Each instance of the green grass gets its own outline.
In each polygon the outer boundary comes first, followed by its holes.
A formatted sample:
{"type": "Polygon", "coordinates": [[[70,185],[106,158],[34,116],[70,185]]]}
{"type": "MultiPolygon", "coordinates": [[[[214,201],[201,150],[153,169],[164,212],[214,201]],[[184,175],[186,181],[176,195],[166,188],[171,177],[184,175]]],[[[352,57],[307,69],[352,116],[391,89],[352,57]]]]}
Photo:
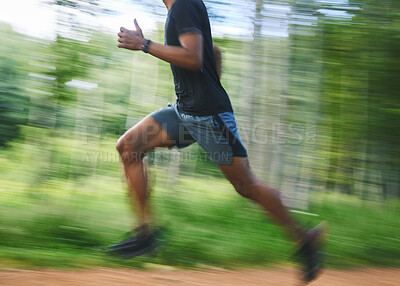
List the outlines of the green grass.
{"type": "MultiPolygon", "coordinates": [[[[274,225],[257,206],[235,194],[231,186],[223,178],[205,176],[181,175],[176,185],[171,187],[164,171],[158,169],[153,196],[153,207],[160,224],[167,227],[167,245],[161,249],[155,258],[144,257],[128,260],[121,260],[104,255],[98,248],[120,240],[131,227],[131,219],[123,185],[119,178],[103,177],[99,176],[73,184],[62,180],[50,182],[40,188],[40,193],[35,196],[23,191],[27,186],[20,182],[2,180],[2,198],[0,208],[0,268],[50,268],[130,267],[145,268],[149,265],[167,265],[181,267],[201,267],[205,265],[230,268],[243,267],[265,267],[291,263],[291,246],[281,229],[274,225]]],[[[344,268],[366,266],[400,266],[400,234],[397,220],[400,209],[399,201],[373,202],[360,200],[350,196],[331,194],[312,194],[310,212],[317,213],[320,217],[311,217],[297,214],[296,218],[303,223],[312,225],[323,219],[330,223],[330,236],[327,248],[327,266],[333,268],[344,268]]]]}

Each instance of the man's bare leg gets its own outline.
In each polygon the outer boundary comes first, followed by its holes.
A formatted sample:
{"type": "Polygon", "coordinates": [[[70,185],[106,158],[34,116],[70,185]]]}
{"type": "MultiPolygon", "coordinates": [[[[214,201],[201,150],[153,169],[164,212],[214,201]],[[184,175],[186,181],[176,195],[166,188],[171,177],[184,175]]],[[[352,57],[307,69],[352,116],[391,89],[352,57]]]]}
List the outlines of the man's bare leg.
{"type": "Polygon", "coordinates": [[[299,243],[304,240],[305,233],[298,227],[290,216],[287,209],[283,204],[281,200],[279,191],[267,185],[267,184],[256,178],[249,165],[248,158],[234,157],[231,165],[219,165],[220,168],[239,194],[256,202],[265,210],[281,225],[288,231],[293,240],[299,243]]]}
{"type": "Polygon", "coordinates": [[[146,168],[143,159],[145,154],[157,147],[170,147],[174,146],[174,142],[156,120],[149,116],[147,116],[124,134],[118,141],[116,147],[120,155],[123,165],[125,174],[131,197],[132,208],[136,210],[139,225],[145,227],[151,224],[151,217],[148,200],[149,196],[147,176],[146,168]]]}
{"type": "Polygon", "coordinates": [[[327,227],[323,222],[318,226],[306,232],[299,228],[290,216],[287,210],[282,203],[279,191],[269,186],[265,183],[257,179],[250,168],[247,158],[234,157],[231,165],[218,165],[227,178],[233,185],[238,193],[256,202],[261,206],[281,225],[287,230],[293,239],[298,245],[298,249],[297,256],[303,264],[302,273],[302,279],[306,282],[310,282],[316,278],[322,267],[322,256],[320,252],[322,242],[327,233],[327,227]]]}

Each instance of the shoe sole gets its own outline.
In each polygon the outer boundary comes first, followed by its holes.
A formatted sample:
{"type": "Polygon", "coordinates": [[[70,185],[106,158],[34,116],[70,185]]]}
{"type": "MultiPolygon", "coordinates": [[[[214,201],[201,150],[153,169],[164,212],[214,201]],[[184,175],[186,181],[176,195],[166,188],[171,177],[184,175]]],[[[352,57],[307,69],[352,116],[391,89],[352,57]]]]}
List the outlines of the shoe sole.
{"type": "Polygon", "coordinates": [[[156,236],[156,237],[154,241],[148,246],[144,248],[132,251],[129,251],[130,242],[124,242],[115,244],[110,246],[105,252],[110,255],[125,259],[127,259],[146,254],[150,257],[155,257],[156,255],[154,251],[157,248],[161,247],[161,246],[166,244],[162,234],[164,232],[162,228],[157,228],[157,230],[152,234],[156,236]]]}
{"type": "Polygon", "coordinates": [[[107,254],[121,258],[125,259],[129,259],[138,256],[148,253],[152,252],[153,250],[157,248],[157,244],[153,244],[149,246],[138,250],[132,251],[125,251],[122,249],[115,249],[106,251],[107,254]]]}
{"type": "Polygon", "coordinates": [[[154,250],[158,249],[164,245],[166,244],[164,240],[158,238],[152,243],[148,246],[141,249],[135,250],[129,250],[129,245],[125,245],[115,248],[110,248],[106,250],[107,254],[121,258],[123,258],[127,259],[146,254],[150,257],[154,257],[156,256],[154,250]]]}

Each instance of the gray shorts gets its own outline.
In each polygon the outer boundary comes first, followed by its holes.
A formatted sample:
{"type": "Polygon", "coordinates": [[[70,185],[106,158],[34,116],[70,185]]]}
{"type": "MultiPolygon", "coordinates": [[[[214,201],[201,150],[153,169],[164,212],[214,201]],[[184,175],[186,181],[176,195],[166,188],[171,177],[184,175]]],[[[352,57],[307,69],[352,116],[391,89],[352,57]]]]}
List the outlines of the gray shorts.
{"type": "Polygon", "coordinates": [[[178,148],[182,148],[190,145],[196,142],[205,150],[212,161],[218,164],[227,165],[231,165],[233,156],[242,157],[247,157],[247,152],[239,136],[234,117],[233,112],[226,112],[208,116],[197,116],[189,115],[179,112],[175,104],[168,104],[168,107],[159,109],[150,114],[164,128],[175,143],[178,148]]]}

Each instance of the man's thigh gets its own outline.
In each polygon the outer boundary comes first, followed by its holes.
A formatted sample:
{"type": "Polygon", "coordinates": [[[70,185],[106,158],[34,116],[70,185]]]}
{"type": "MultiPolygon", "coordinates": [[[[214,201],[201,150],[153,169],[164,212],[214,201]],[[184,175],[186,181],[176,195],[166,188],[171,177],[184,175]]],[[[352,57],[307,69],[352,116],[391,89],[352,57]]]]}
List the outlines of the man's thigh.
{"type": "Polygon", "coordinates": [[[235,185],[240,182],[245,184],[248,183],[253,183],[256,178],[255,177],[250,167],[249,162],[247,157],[240,157],[234,156],[232,159],[232,164],[228,165],[224,164],[220,164],[218,165],[219,167],[222,171],[227,179],[234,185],[235,185]]]}
{"type": "Polygon", "coordinates": [[[173,147],[175,144],[175,142],[167,132],[154,118],[149,115],[143,119],[123,134],[117,143],[117,148],[123,144],[125,148],[132,149],[141,149],[141,151],[146,152],[151,150],[157,147],[173,147]]]}

